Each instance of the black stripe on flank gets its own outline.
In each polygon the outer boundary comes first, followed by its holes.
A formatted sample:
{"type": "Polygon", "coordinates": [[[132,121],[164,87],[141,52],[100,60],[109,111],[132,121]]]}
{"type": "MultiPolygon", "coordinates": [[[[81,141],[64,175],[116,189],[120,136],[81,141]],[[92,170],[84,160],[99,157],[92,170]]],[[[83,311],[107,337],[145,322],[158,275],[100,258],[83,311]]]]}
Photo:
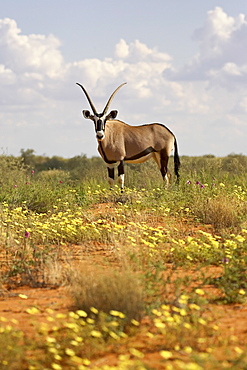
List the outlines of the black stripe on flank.
{"type": "Polygon", "coordinates": [[[139,159],[153,152],[157,152],[156,151],[153,147],[148,147],[148,148],[141,152],[131,157],[124,157],[126,158],[124,160],[128,161],[135,160],[139,159]]]}

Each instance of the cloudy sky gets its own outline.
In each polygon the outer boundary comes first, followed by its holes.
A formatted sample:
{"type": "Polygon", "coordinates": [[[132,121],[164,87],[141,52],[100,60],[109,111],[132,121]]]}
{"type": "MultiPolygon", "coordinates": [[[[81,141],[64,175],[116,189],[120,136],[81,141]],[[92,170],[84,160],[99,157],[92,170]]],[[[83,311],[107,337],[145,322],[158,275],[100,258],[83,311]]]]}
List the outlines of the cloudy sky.
{"type": "Polygon", "coordinates": [[[247,0],[209,0],[205,1],[191,0],[89,0],[2,0],[0,15],[0,147],[2,153],[18,155],[21,149],[34,149],[37,154],[56,155],[67,157],[85,154],[89,157],[97,155],[97,145],[92,122],[84,119],[81,114],[81,109],[89,109],[88,103],[82,91],[75,83],[80,82],[88,91],[97,109],[101,111],[113,90],[123,82],[128,82],[116,95],[110,108],[119,110],[118,118],[134,125],[152,122],[162,122],[176,134],[181,155],[194,155],[213,154],[220,157],[233,153],[247,154],[247,0]]]}

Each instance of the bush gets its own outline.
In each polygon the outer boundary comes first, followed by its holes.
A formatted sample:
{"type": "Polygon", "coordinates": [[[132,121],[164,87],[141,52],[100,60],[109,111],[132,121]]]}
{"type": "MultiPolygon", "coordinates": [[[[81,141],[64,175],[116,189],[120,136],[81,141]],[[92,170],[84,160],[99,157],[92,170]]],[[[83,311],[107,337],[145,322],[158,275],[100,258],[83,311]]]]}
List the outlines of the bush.
{"type": "Polygon", "coordinates": [[[198,204],[196,214],[203,223],[208,224],[212,224],[215,230],[225,229],[226,228],[234,228],[240,226],[240,216],[241,210],[239,209],[239,205],[236,199],[232,199],[230,200],[223,195],[220,195],[216,197],[211,199],[210,198],[205,200],[200,204],[198,204]]]}
{"type": "Polygon", "coordinates": [[[112,310],[118,311],[124,314],[129,322],[132,319],[139,320],[143,314],[144,310],[144,296],[143,289],[138,276],[130,271],[120,271],[112,268],[105,270],[99,267],[92,269],[82,265],[81,270],[71,271],[70,276],[71,283],[70,288],[71,294],[74,300],[75,308],[76,309],[84,310],[85,312],[90,313],[90,308],[94,307],[100,311],[108,313],[112,310]]]}

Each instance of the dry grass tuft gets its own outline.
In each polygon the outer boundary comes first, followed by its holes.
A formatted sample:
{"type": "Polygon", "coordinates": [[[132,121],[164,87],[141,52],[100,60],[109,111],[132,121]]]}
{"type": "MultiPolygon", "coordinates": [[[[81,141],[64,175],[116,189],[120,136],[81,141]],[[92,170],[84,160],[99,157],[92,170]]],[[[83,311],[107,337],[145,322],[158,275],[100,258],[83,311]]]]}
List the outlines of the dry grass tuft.
{"type": "Polygon", "coordinates": [[[212,224],[215,230],[218,230],[228,228],[233,228],[240,227],[240,220],[241,210],[238,203],[235,199],[230,200],[222,195],[211,199],[208,199],[204,202],[199,205],[196,211],[196,215],[200,218],[200,220],[206,224],[212,224]]]}
{"type": "Polygon", "coordinates": [[[43,276],[44,282],[45,285],[60,286],[66,285],[67,279],[67,272],[65,268],[63,263],[57,260],[51,260],[53,259],[46,261],[44,268],[43,276]]]}
{"type": "Polygon", "coordinates": [[[142,317],[144,309],[144,295],[141,280],[138,276],[131,271],[126,270],[124,271],[111,268],[104,269],[101,267],[93,267],[82,265],[80,269],[71,271],[70,276],[70,292],[73,298],[75,307],[73,308],[83,310],[89,313],[91,307],[97,308],[100,311],[108,313],[112,310],[116,310],[125,314],[128,321],[134,319],[138,320],[142,317]]]}

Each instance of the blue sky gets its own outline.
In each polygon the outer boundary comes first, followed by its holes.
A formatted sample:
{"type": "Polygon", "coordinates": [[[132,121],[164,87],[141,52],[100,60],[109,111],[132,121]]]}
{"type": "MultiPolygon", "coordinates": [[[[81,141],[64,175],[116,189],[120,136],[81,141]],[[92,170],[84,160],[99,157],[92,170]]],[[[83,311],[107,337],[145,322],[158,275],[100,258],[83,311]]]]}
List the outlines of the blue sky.
{"type": "Polygon", "coordinates": [[[247,155],[247,15],[247,0],[200,1],[196,0],[155,0],[151,2],[144,0],[121,1],[117,0],[65,1],[41,0],[6,0],[1,3],[0,24],[0,124],[1,130],[0,145],[2,152],[18,155],[21,149],[33,148],[37,154],[56,155],[67,157],[84,154],[90,157],[97,154],[97,146],[92,123],[82,117],[81,110],[89,108],[84,95],[75,83],[80,82],[88,91],[98,110],[102,109],[112,91],[122,82],[128,82],[113,99],[112,108],[119,111],[118,118],[134,125],[151,122],[165,123],[176,134],[181,155],[196,155],[211,154],[222,156],[232,153],[242,153],[247,155]]]}

